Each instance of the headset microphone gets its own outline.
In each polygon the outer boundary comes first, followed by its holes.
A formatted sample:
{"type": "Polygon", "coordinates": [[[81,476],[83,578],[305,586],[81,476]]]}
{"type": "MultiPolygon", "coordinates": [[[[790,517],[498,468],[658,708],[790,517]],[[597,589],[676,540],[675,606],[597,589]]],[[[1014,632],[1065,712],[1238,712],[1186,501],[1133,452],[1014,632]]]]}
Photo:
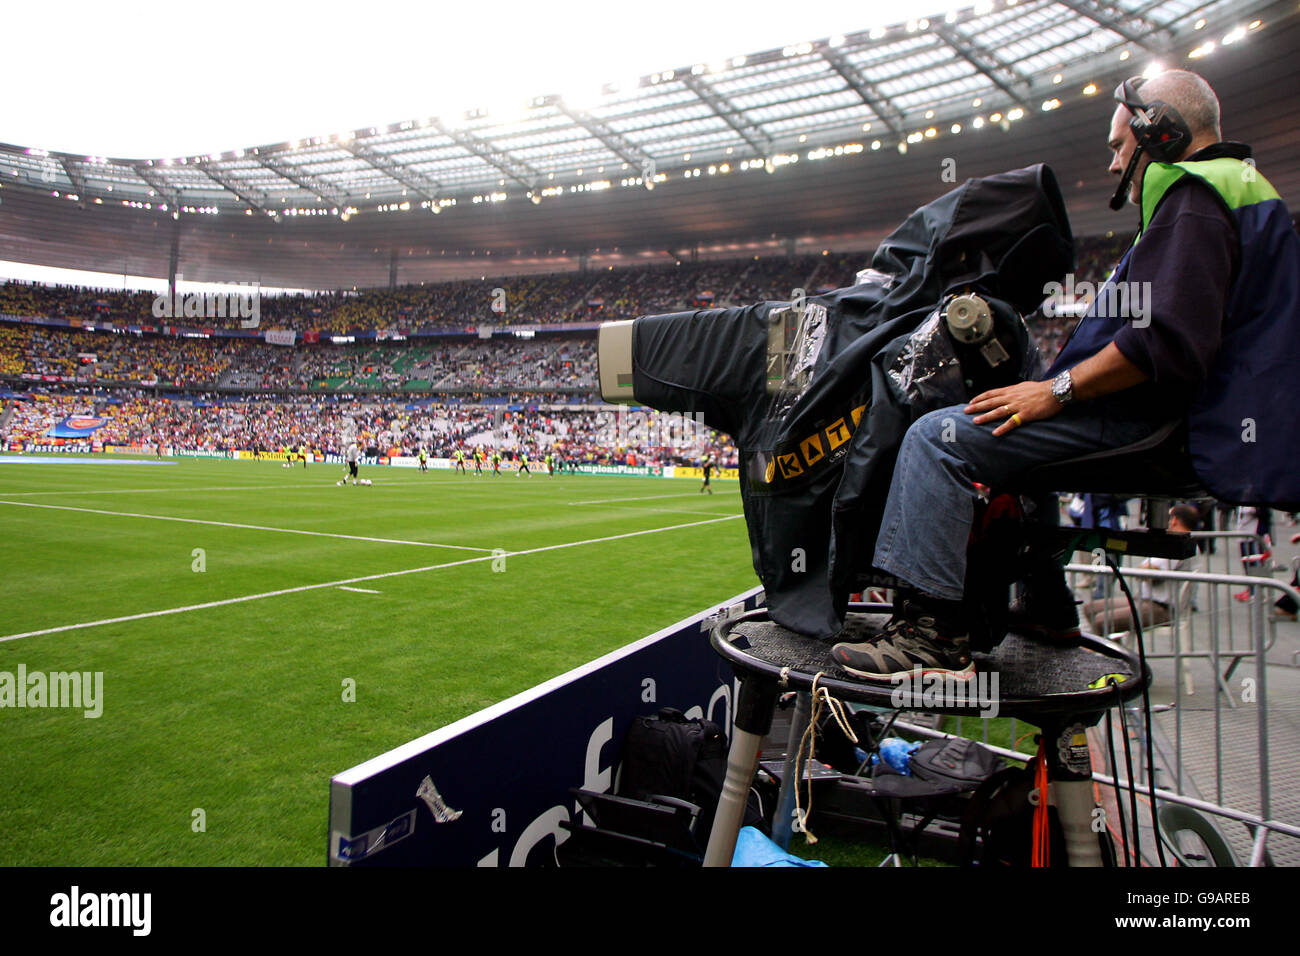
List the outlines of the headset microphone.
{"type": "Polygon", "coordinates": [[[1138,162],[1143,152],[1140,145],[1134,152],[1122,176],[1119,184],[1109,203],[1110,210],[1119,211],[1125,203],[1127,194],[1138,162]]]}

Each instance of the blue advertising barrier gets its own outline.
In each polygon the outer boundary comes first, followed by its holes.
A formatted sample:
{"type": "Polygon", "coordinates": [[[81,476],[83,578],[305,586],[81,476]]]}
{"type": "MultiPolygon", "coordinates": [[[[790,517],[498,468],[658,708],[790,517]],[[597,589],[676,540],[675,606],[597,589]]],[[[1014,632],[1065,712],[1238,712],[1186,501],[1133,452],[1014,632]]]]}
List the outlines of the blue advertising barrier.
{"type": "Polygon", "coordinates": [[[335,776],[330,784],[330,819],[327,854],[329,865],[472,867],[552,864],[556,846],[570,836],[559,823],[579,819],[582,812],[567,792],[571,788],[612,791],[623,740],[634,717],[674,706],[690,717],[706,717],[729,729],[738,686],[730,667],[710,648],[709,633],[719,617],[737,615],[763,604],[763,589],[757,587],[612,653],[335,776]]]}

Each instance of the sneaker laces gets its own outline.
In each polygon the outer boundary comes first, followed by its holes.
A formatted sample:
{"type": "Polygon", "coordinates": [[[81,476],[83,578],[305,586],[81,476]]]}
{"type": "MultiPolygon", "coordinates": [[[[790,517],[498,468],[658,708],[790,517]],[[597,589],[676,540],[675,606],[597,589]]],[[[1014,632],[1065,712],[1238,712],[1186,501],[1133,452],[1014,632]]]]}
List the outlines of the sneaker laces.
{"type": "Polygon", "coordinates": [[[941,633],[937,619],[927,611],[914,605],[906,609],[907,613],[895,615],[870,643],[894,643],[900,638],[910,641],[931,644],[937,641],[943,644],[955,644],[955,642],[941,633]]]}

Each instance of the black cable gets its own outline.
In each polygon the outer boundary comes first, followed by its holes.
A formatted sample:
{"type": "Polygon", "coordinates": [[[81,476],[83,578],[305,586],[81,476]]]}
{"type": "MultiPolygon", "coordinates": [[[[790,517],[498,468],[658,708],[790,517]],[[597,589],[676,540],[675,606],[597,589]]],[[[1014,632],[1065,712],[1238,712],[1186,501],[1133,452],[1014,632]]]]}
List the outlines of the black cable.
{"type": "Polygon", "coordinates": [[[1128,783],[1133,823],[1133,857],[1140,867],[1141,861],[1139,819],[1139,814],[1137,804],[1137,793],[1132,764],[1125,712],[1122,703],[1119,710],[1125,762],[1126,775],[1128,783]]]}
{"type": "MultiPolygon", "coordinates": [[[[1145,739],[1149,802],[1158,858],[1161,867],[1167,867],[1156,808],[1152,730],[1149,691],[1148,683],[1143,679],[1142,697],[1145,726],[1145,739]]],[[[1112,569],[1128,601],[1136,641],[1138,646],[1141,675],[1145,676],[1147,669],[1141,619],[1135,600],[1127,583],[1116,564],[1107,553],[1107,562],[1112,569]]],[[[1135,835],[1138,823],[1135,810],[1135,835]]]]}
{"type": "MultiPolygon", "coordinates": [[[[1115,794],[1116,805],[1119,817],[1119,824],[1124,856],[1124,867],[1132,866],[1131,858],[1129,855],[1127,827],[1123,806],[1123,797],[1119,782],[1119,775],[1114,744],[1111,712],[1107,711],[1105,717],[1105,725],[1110,771],[1112,775],[1115,794]]],[[[1117,688],[1120,684],[1112,679],[1109,683],[1117,688]]],[[[1122,698],[1118,704],[1122,711],[1123,705],[1122,698]]],[[[1119,694],[1117,689],[1117,699],[1119,694]]]]}

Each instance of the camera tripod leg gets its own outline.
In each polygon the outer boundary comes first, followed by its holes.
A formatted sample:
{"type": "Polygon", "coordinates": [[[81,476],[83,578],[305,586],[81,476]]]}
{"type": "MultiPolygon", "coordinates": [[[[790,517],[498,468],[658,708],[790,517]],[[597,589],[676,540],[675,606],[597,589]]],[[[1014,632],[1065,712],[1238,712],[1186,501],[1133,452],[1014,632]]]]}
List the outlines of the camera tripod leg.
{"type": "Polygon", "coordinates": [[[806,691],[796,693],[796,704],[790,729],[778,800],[772,823],[772,838],[783,850],[788,850],[793,830],[793,819],[796,803],[796,790],[802,777],[803,767],[812,756],[808,755],[803,765],[797,765],[797,757],[800,745],[810,720],[811,710],[811,693],[806,691]]]}
{"type": "Polygon", "coordinates": [[[1093,828],[1095,802],[1090,752],[1085,728],[1096,722],[1095,716],[1090,723],[1079,722],[1053,728],[1043,727],[1043,740],[1050,742],[1046,752],[1051,795],[1057,809],[1057,817],[1063,831],[1068,864],[1072,867],[1103,867],[1099,835],[1093,828]]]}
{"type": "Polygon", "coordinates": [[[1071,867],[1099,867],[1103,865],[1098,834],[1092,830],[1093,810],[1095,806],[1092,780],[1054,780],[1051,785],[1057,807],[1058,817],[1064,832],[1068,862],[1071,867]]]}
{"type": "Polygon", "coordinates": [[[709,837],[704,862],[705,867],[730,867],[743,820],[749,792],[758,763],[762,741],[770,729],[777,696],[777,688],[774,681],[747,675],[742,677],[723,788],[709,837]]]}

